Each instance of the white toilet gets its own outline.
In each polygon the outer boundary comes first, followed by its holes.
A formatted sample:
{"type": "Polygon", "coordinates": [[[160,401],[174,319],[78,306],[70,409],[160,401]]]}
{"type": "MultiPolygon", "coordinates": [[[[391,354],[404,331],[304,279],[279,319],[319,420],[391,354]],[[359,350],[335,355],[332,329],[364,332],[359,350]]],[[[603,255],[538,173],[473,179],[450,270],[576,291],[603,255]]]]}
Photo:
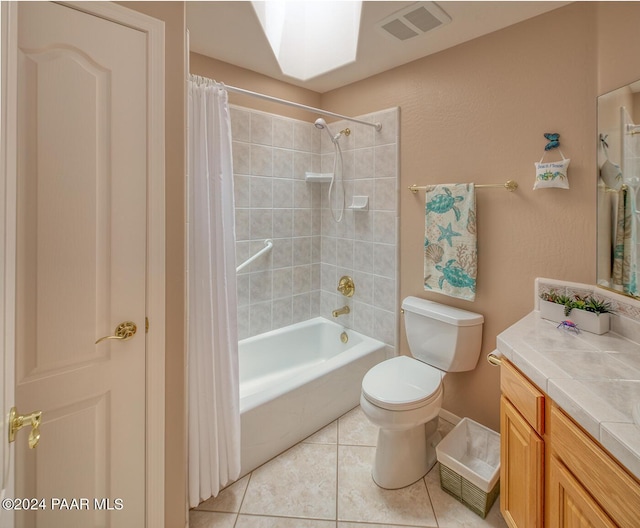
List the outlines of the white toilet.
{"type": "Polygon", "coordinates": [[[414,297],[407,297],[403,302],[405,326],[410,351],[413,357],[399,356],[384,361],[371,368],[363,378],[360,402],[362,410],[372,423],[379,427],[375,461],[372,472],[374,481],[382,488],[395,489],[407,486],[422,478],[436,462],[435,446],[441,438],[437,430],[438,417],[443,397],[442,381],[446,373],[473,370],[477,363],[481,346],[483,319],[482,315],[414,297]]]}

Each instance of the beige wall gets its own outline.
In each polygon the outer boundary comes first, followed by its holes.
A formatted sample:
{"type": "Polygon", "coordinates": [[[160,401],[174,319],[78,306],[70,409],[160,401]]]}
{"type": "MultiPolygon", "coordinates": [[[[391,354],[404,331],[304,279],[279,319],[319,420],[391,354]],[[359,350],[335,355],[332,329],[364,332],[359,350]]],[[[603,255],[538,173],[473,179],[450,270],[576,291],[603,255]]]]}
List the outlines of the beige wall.
{"type": "MultiPolygon", "coordinates": [[[[485,316],[482,357],[475,371],[449,375],[446,380],[444,408],[460,416],[468,416],[498,430],[499,374],[483,357],[496,348],[496,335],[533,309],[533,281],[538,276],[592,283],[595,278],[595,123],[596,67],[594,59],[595,7],[586,3],[578,3],[323,95],[322,105],[329,110],[354,115],[393,105],[401,106],[400,297],[415,295],[481,313],[485,316]],[[425,184],[455,182],[496,183],[514,178],[521,186],[515,194],[496,189],[479,189],[477,195],[478,239],[478,286],[476,302],[461,301],[423,290],[424,193],[415,196],[404,189],[412,183],[425,184]],[[543,132],[560,132],[563,154],[572,159],[569,170],[570,190],[533,190],[534,164],[541,157],[546,143],[543,132]]],[[[401,352],[407,352],[406,338],[401,330],[401,352]]]]}
{"type": "Polygon", "coordinates": [[[636,2],[597,2],[597,36],[598,94],[605,93],[640,79],[640,54],[638,50],[640,46],[640,32],[638,31],[640,14],[640,4],[636,2]]]}
{"type": "Polygon", "coordinates": [[[166,370],[165,449],[165,528],[180,528],[186,525],[186,417],[184,322],[184,249],[185,215],[184,206],[186,129],[185,125],[186,85],[185,81],[186,63],[185,31],[186,17],[184,2],[121,2],[127,7],[144,13],[165,22],[165,113],[166,245],[166,351],[165,366],[166,370]]]}
{"type": "MultiPolygon", "coordinates": [[[[190,73],[210,78],[231,86],[248,90],[295,102],[317,108],[321,106],[321,95],[316,92],[295,86],[266,76],[261,74],[192,52],[190,56],[189,69],[190,73]]],[[[239,94],[229,93],[229,103],[297,119],[309,120],[311,113],[281,104],[266,101],[250,96],[239,94]]]]}

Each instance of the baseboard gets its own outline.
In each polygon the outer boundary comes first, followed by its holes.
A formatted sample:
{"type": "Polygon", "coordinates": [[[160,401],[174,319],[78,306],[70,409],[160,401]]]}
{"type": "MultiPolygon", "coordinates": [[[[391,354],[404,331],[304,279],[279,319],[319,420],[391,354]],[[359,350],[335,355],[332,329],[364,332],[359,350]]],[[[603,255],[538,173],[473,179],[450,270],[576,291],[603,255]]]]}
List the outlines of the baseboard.
{"type": "Polygon", "coordinates": [[[456,425],[460,422],[462,418],[444,409],[440,409],[439,416],[444,420],[454,425],[456,425]]]}

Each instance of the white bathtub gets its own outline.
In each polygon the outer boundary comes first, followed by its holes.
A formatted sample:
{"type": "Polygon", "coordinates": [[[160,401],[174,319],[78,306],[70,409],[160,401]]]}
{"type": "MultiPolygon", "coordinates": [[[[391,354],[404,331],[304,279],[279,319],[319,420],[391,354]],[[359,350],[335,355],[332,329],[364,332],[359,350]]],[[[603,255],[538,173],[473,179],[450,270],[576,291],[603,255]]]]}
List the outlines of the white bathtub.
{"type": "Polygon", "coordinates": [[[239,350],[241,436],[241,454],[242,476],[333,421],[359,404],[362,377],[374,365],[385,359],[385,344],[347,328],[348,342],[343,344],[339,338],[344,327],[321,317],[316,318],[239,341],[239,350]]]}

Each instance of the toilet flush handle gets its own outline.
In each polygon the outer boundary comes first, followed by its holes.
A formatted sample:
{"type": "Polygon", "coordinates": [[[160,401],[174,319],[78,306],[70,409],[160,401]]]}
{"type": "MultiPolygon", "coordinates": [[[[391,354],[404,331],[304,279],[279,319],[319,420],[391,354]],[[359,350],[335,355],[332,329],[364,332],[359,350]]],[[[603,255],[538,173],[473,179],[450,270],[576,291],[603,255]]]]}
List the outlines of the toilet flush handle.
{"type": "Polygon", "coordinates": [[[499,366],[503,363],[500,357],[493,353],[491,353],[487,355],[487,360],[491,365],[495,366],[499,366]]]}

